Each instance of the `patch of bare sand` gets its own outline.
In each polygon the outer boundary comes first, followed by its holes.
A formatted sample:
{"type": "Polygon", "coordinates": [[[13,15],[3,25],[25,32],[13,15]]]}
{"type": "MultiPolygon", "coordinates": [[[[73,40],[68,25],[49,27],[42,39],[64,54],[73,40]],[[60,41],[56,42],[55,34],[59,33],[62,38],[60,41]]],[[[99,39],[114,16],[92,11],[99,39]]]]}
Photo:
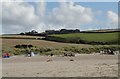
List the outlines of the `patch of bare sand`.
{"type": "Polygon", "coordinates": [[[3,69],[3,74],[2,72],[3,77],[100,77],[104,76],[117,77],[118,73],[118,56],[116,55],[104,55],[94,54],[96,55],[91,54],[87,55],[88,54],[80,54],[82,55],[77,55],[77,56],[73,58],[69,57],[56,57],[39,56],[32,57],[30,58],[22,56],[13,57],[8,59],[3,59],[3,65],[2,63],[3,69]],[[48,59],[53,60],[48,62],[47,61],[48,59]],[[75,61],[70,61],[70,59],[72,59],[75,61]]]}

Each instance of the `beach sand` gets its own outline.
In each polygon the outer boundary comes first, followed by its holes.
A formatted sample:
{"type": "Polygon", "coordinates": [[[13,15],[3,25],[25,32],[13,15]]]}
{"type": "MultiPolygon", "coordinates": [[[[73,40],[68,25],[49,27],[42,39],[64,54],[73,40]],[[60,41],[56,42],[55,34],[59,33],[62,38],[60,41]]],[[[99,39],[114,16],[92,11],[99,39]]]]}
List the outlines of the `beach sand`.
{"type": "Polygon", "coordinates": [[[14,56],[8,59],[2,59],[2,76],[5,77],[103,77],[107,76],[112,77],[117,77],[118,73],[118,55],[109,55],[91,54],[79,54],[81,55],[77,55],[74,57],[63,57],[53,56],[55,57],[43,56],[28,57],[20,56],[14,56]],[[70,61],[71,59],[75,61],[70,61]]]}

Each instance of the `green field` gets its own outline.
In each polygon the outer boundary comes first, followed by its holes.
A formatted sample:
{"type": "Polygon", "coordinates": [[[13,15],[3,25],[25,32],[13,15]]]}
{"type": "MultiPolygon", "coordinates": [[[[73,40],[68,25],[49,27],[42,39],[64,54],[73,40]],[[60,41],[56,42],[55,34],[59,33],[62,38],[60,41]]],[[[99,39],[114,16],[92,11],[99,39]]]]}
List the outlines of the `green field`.
{"type": "Polygon", "coordinates": [[[111,33],[81,33],[67,34],[59,34],[49,35],[46,39],[48,40],[61,42],[70,43],[85,43],[88,44],[86,43],[90,44],[94,43],[99,44],[99,43],[106,44],[118,44],[118,41],[120,32],[115,32],[111,33]]]}

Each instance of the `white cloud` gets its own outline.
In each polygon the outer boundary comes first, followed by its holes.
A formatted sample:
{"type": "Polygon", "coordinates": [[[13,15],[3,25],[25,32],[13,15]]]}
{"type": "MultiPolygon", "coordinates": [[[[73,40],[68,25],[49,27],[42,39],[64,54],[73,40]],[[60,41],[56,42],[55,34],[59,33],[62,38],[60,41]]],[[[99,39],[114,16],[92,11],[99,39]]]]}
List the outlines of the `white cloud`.
{"type": "Polygon", "coordinates": [[[26,2],[16,2],[13,0],[9,0],[14,2],[3,2],[2,6],[3,8],[2,14],[3,28],[3,32],[7,32],[8,31],[7,29],[11,30],[13,33],[18,31],[19,32],[23,31],[27,31],[31,29],[34,29],[40,32],[41,32],[47,29],[53,29],[70,28],[76,28],[80,29],[80,26],[83,24],[91,23],[93,20],[93,13],[91,8],[85,7],[78,5],[76,5],[72,2],[60,2],[60,3],[59,7],[55,8],[53,8],[52,12],[48,15],[46,17],[45,13],[46,7],[46,3],[42,0],[42,2],[33,3],[36,5],[33,5],[26,2]]]}
{"type": "Polygon", "coordinates": [[[8,29],[12,31],[13,33],[17,33],[16,30],[19,32],[27,28],[28,29],[30,29],[38,23],[39,19],[37,16],[38,15],[35,15],[34,7],[31,5],[25,2],[2,2],[2,28],[4,33],[4,31],[7,32],[6,30],[8,29]],[[23,29],[20,29],[21,28],[23,29]]]}
{"type": "Polygon", "coordinates": [[[118,14],[112,11],[108,11],[107,14],[108,20],[107,24],[109,28],[118,28],[118,14]]]}
{"type": "Polygon", "coordinates": [[[25,0],[1,0],[1,2],[23,2],[25,0]]]}
{"type": "Polygon", "coordinates": [[[2,33],[2,3],[0,1],[0,36],[2,33]]]}
{"type": "MultiPolygon", "coordinates": [[[[64,28],[71,29],[80,29],[81,27],[81,26],[90,24],[94,23],[94,19],[95,11],[94,14],[92,8],[86,7],[76,4],[72,2],[58,2],[60,3],[58,7],[53,8],[50,13],[46,15],[46,8],[47,2],[46,4],[44,0],[40,1],[42,2],[37,2],[33,3],[23,2],[22,0],[18,0],[21,2],[15,2],[15,0],[8,0],[13,2],[3,2],[2,7],[3,11],[2,12],[3,15],[1,15],[2,17],[3,24],[3,28],[2,28],[4,33],[17,33],[27,31],[29,31],[33,29],[38,31],[39,32],[43,32],[44,30],[51,29],[60,29],[64,28]]],[[[111,11],[108,11],[107,15],[109,20],[109,24],[113,24],[117,23],[117,14],[111,11]]],[[[96,14],[101,15],[102,15],[102,13],[100,11],[96,14]]],[[[87,27],[86,25],[85,27],[87,27]]]]}
{"type": "Polygon", "coordinates": [[[117,23],[118,21],[118,17],[117,13],[116,13],[112,11],[108,11],[107,15],[108,13],[108,19],[113,23],[117,23]]]}
{"type": "Polygon", "coordinates": [[[81,28],[79,27],[83,24],[87,24],[92,22],[93,20],[93,13],[91,8],[85,7],[78,5],[76,5],[72,2],[67,3],[69,2],[65,3],[67,2],[60,2],[60,6],[56,8],[54,8],[50,17],[51,21],[52,19],[52,24],[54,21],[54,24],[58,25],[56,24],[61,25],[61,24],[64,25],[66,27],[70,27],[68,28],[72,27],[77,28],[75,27],[79,28],[81,28]]]}
{"type": "Polygon", "coordinates": [[[52,9],[52,11],[48,16],[44,16],[44,18],[40,17],[42,18],[42,22],[41,20],[40,23],[35,27],[36,29],[37,30],[42,28],[42,30],[39,30],[40,32],[45,30],[48,29],[60,29],[64,28],[69,29],[80,29],[81,25],[83,24],[87,24],[92,22],[93,20],[93,13],[91,9],[92,8],[88,8],[78,5],[73,4],[75,3],[69,2],[70,3],[66,2],[68,3],[64,2],[60,2],[60,5],[57,7],[52,9]]]}
{"type": "Polygon", "coordinates": [[[41,2],[36,2],[36,12],[38,16],[44,17],[45,14],[46,4],[44,0],[39,1],[41,2]]]}
{"type": "Polygon", "coordinates": [[[23,2],[24,3],[20,2],[3,2],[2,5],[2,16],[3,18],[2,19],[4,24],[13,25],[19,25],[28,26],[36,24],[36,23],[38,19],[36,15],[34,14],[34,10],[33,6],[27,4],[23,2]]]}
{"type": "Polygon", "coordinates": [[[38,25],[45,23],[43,21],[45,12],[45,8],[46,4],[45,4],[44,0],[39,1],[41,2],[36,2],[35,5],[27,2],[23,2],[23,0],[8,0],[10,1],[5,0],[3,1],[2,2],[2,23],[3,23],[2,25],[3,33],[18,33],[24,31],[29,31],[33,29],[38,30],[36,27],[38,27],[40,30],[41,26],[38,25]],[[10,30],[7,30],[8,29],[10,30]]]}

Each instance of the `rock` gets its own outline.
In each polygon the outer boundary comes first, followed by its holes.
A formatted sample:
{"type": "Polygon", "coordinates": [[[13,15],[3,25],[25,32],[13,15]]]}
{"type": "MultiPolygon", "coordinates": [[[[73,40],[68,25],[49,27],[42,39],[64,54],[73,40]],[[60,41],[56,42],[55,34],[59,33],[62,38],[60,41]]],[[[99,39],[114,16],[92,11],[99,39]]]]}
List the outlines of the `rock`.
{"type": "Polygon", "coordinates": [[[64,56],[75,57],[75,54],[71,52],[69,53],[64,53],[64,56]]]}
{"type": "Polygon", "coordinates": [[[72,59],[70,59],[70,61],[75,61],[72,59]]]}
{"type": "Polygon", "coordinates": [[[52,59],[48,59],[47,62],[53,61],[52,60],[52,59]]]}

